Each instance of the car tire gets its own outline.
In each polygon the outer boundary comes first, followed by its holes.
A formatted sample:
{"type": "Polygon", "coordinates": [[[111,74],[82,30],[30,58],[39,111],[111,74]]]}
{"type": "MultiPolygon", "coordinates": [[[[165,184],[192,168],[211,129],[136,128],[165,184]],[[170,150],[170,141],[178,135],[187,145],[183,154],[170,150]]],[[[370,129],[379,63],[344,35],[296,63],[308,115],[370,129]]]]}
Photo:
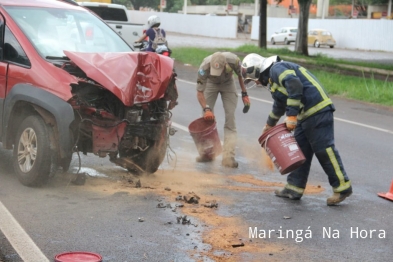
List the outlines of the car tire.
{"type": "Polygon", "coordinates": [[[334,46],[330,46],[330,48],[334,48],[334,46]]]}
{"type": "Polygon", "coordinates": [[[14,140],[13,163],[14,170],[20,182],[25,186],[34,187],[41,186],[47,182],[52,170],[52,155],[49,137],[50,137],[50,132],[49,128],[41,117],[37,115],[32,115],[23,120],[19,127],[14,140]]]}
{"type": "Polygon", "coordinates": [[[287,38],[284,39],[284,44],[287,45],[291,44],[290,43],[290,40],[289,42],[287,38]]]}
{"type": "Polygon", "coordinates": [[[314,42],[314,47],[319,48],[320,47],[320,43],[317,41],[314,42]]]}
{"type": "Polygon", "coordinates": [[[274,45],[276,44],[275,40],[273,39],[275,38],[271,38],[271,44],[274,45]]]}

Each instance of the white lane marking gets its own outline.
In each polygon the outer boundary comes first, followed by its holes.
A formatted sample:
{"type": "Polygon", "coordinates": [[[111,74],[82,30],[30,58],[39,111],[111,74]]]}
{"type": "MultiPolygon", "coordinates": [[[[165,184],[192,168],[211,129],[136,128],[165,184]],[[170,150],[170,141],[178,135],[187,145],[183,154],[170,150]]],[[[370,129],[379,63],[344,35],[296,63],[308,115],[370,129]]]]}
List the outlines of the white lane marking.
{"type": "MultiPolygon", "coordinates": [[[[355,125],[360,126],[378,131],[387,133],[392,134],[393,134],[393,131],[372,126],[364,124],[357,122],[334,117],[335,120],[351,124],[355,125]]],[[[261,99],[254,97],[249,96],[250,99],[266,103],[273,104],[273,102],[268,100],[261,99]]],[[[195,84],[195,83],[188,81],[180,79],[176,79],[179,81],[190,84],[195,84]]],[[[241,96],[241,94],[239,94],[237,95],[241,96]]]]}
{"type": "Polygon", "coordinates": [[[39,261],[45,262],[49,262],[48,258],[47,258],[24,230],[15,219],[12,215],[3,204],[4,203],[0,202],[0,229],[23,261],[28,262],[35,262],[39,261]]]}
{"type": "Polygon", "coordinates": [[[360,126],[364,127],[378,131],[384,132],[386,133],[393,134],[393,131],[392,131],[385,129],[380,128],[368,125],[356,122],[343,119],[339,118],[334,117],[336,118],[333,119],[340,121],[351,124],[360,126]]]}
{"type": "Polygon", "coordinates": [[[182,130],[186,132],[189,132],[188,128],[182,125],[172,122],[172,124],[171,125],[182,130]]]}

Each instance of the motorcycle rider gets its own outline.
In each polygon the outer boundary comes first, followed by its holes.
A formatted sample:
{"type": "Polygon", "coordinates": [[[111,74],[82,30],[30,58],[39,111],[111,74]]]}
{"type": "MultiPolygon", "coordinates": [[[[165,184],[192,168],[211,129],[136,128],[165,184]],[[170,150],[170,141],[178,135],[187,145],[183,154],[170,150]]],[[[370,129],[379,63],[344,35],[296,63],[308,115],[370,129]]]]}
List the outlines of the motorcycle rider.
{"type": "MultiPolygon", "coordinates": [[[[274,191],[277,196],[297,200],[301,198],[304,192],[309,174],[312,159],[314,154],[328,177],[329,182],[333,190],[333,195],[327,199],[327,205],[336,205],[352,194],[352,187],[343,165],[342,161],[334,141],[334,121],[333,114],[335,107],[317,78],[306,69],[294,63],[283,61],[277,56],[265,58],[257,54],[248,54],[242,62],[242,73],[246,82],[253,81],[268,88],[274,100],[272,110],[263,129],[262,134],[277,124],[281,116],[286,115],[285,121],[287,129],[294,132],[295,138],[306,158],[306,162],[288,175],[286,185],[283,189],[274,191]]],[[[260,136],[259,143],[263,142],[260,136]]]]}
{"type": "Polygon", "coordinates": [[[155,52],[155,50],[152,46],[157,34],[161,34],[165,39],[166,37],[166,33],[164,29],[159,27],[161,23],[159,17],[155,15],[153,15],[148,18],[147,23],[148,27],[149,27],[144,33],[141,38],[134,42],[137,43],[142,42],[147,36],[148,38],[148,47],[147,47],[146,51],[155,52]]]}
{"type": "MultiPolygon", "coordinates": [[[[239,163],[235,160],[235,148],[237,137],[235,118],[235,113],[238,97],[235,84],[233,78],[233,71],[237,74],[239,83],[242,91],[242,99],[245,106],[242,112],[246,113],[249,109],[250,103],[243,81],[241,73],[240,59],[235,54],[228,52],[217,52],[204,59],[198,70],[197,83],[197,98],[204,112],[204,119],[208,121],[213,121],[215,117],[213,111],[219,93],[222,100],[225,113],[224,138],[222,165],[226,167],[237,168],[239,163]]],[[[197,157],[196,162],[208,162],[214,160],[201,157],[197,157]]]]}

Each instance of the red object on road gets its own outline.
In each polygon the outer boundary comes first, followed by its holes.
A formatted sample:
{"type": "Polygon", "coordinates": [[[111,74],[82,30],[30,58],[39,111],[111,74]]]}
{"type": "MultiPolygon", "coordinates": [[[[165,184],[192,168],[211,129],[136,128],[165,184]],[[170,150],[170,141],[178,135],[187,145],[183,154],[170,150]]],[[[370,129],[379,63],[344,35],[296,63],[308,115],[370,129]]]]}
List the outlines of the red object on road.
{"type": "Polygon", "coordinates": [[[206,121],[203,117],[195,120],[190,124],[188,128],[197,148],[199,154],[202,157],[210,159],[213,159],[219,155],[222,151],[222,147],[220,139],[217,131],[216,122],[214,121],[206,121]]]}
{"type": "Polygon", "coordinates": [[[390,187],[390,191],[386,193],[378,193],[378,197],[379,196],[386,199],[393,201],[393,180],[390,187]]]}
{"type": "Polygon", "coordinates": [[[303,154],[294,137],[293,133],[287,130],[285,122],[274,127],[273,127],[267,131],[260,137],[261,145],[266,151],[273,162],[282,175],[286,174],[296,169],[306,161],[306,160],[303,154]]]}
{"type": "Polygon", "coordinates": [[[55,256],[55,262],[102,262],[102,256],[98,254],[90,252],[78,251],[74,251],[76,252],[68,252],[59,254],[55,256]]]}

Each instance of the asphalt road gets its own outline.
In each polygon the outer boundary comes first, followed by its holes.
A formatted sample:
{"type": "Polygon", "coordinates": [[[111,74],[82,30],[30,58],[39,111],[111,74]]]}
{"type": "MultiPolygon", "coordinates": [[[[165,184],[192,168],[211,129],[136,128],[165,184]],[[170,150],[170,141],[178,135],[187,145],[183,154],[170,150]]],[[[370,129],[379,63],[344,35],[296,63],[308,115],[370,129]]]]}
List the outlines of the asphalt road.
{"type": "MultiPolygon", "coordinates": [[[[336,106],[335,125],[336,144],[343,159],[346,170],[353,183],[354,194],[339,206],[327,208],[326,199],[331,193],[327,178],[317,161],[313,162],[309,179],[310,189],[300,201],[291,201],[275,197],[272,191],[284,185],[286,178],[275,170],[271,171],[262,160],[261,147],[256,143],[271,107],[270,93],[261,88],[250,88],[251,108],[247,115],[241,112],[242,106],[240,96],[236,115],[238,132],[237,157],[239,169],[229,169],[221,167],[219,158],[211,163],[195,163],[196,151],[194,143],[187,130],[189,123],[200,116],[200,109],[196,99],[194,82],[197,69],[176,63],[176,69],[178,74],[179,104],[173,111],[173,124],[178,131],[171,139],[171,150],[157,173],[150,176],[134,177],[123,169],[93,155],[82,156],[82,166],[89,176],[84,186],[76,186],[69,183],[74,177],[71,171],[78,168],[78,157],[74,157],[70,172],[56,175],[44,188],[29,188],[22,186],[14,176],[10,162],[11,151],[0,150],[0,200],[4,207],[0,206],[2,213],[0,223],[3,233],[8,221],[8,239],[0,233],[0,250],[6,261],[41,261],[42,256],[52,262],[55,255],[63,252],[80,250],[100,253],[105,261],[333,261],[391,261],[393,226],[392,202],[378,197],[377,192],[388,192],[392,179],[393,109],[387,108],[332,97],[336,106]],[[180,195],[186,195],[192,192],[200,197],[199,204],[188,204],[175,199],[180,195]],[[177,218],[186,214],[191,223],[177,223],[177,218]],[[217,201],[219,208],[209,208],[202,206],[207,202],[217,201]],[[249,228],[258,230],[258,237],[251,237],[249,228]],[[139,179],[142,185],[141,189],[134,187],[139,179]],[[232,248],[239,243],[245,243],[242,247],[232,248]],[[10,216],[5,216],[3,210],[9,210],[10,216]],[[157,208],[161,202],[166,208],[157,208]]],[[[219,99],[215,111],[219,136],[223,137],[224,118],[222,105],[219,99]]]]}

